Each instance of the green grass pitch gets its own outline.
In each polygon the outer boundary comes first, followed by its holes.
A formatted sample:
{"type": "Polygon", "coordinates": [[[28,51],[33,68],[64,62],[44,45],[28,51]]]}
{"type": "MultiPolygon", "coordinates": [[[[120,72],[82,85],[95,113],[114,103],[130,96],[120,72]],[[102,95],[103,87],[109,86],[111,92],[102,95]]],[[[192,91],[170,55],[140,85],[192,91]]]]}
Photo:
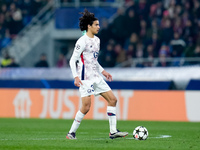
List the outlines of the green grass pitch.
{"type": "Polygon", "coordinates": [[[69,130],[73,120],[55,119],[26,119],[4,118],[0,118],[0,150],[38,150],[42,149],[47,150],[78,150],[114,150],[118,149],[127,150],[200,150],[200,123],[190,122],[166,122],[144,121],[118,121],[118,129],[122,131],[128,131],[129,135],[125,138],[109,139],[109,127],[108,120],[83,120],[77,132],[77,140],[70,140],[66,139],[66,135],[69,130]],[[143,141],[134,140],[132,135],[133,129],[139,125],[143,125],[147,128],[149,132],[149,136],[147,140],[143,141]]]}

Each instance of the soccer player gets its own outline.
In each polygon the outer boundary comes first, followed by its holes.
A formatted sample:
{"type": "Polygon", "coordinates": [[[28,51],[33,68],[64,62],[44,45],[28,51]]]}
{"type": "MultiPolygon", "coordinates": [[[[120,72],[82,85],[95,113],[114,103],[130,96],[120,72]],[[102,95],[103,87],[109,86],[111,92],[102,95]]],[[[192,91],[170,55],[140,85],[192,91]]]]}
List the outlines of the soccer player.
{"type": "Polygon", "coordinates": [[[65,138],[72,139],[76,139],[76,132],[83,118],[89,110],[91,105],[91,95],[100,95],[108,102],[107,108],[107,112],[109,120],[110,131],[109,135],[111,139],[127,136],[129,132],[120,132],[116,127],[117,122],[116,119],[116,106],[117,100],[112,91],[99,73],[101,73],[105,76],[108,81],[112,81],[112,76],[101,67],[97,60],[100,48],[100,42],[99,37],[95,36],[99,31],[100,28],[98,19],[91,13],[86,9],[81,13],[83,16],[79,18],[79,26],[82,31],[86,30],[86,34],[79,38],[75,46],[74,51],[70,60],[70,65],[72,73],[74,78],[74,82],[75,86],[79,87],[80,95],[81,95],[82,105],[80,109],[76,114],[74,121],[69,132],[65,138]]]}

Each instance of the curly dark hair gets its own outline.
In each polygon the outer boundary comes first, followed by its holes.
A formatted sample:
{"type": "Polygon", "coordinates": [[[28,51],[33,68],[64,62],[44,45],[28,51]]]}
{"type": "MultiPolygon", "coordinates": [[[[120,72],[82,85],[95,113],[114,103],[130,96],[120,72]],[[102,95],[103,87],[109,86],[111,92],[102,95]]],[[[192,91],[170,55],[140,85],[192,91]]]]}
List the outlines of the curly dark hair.
{"type": "Polygon", "coordinates": [[[90,13],[86,8],[84,11],[84,12],[79,13],[83,15],[83,16],[79,18],[79,26],[81,30],[82,31],[86,30],[87,32],[88,28],[88,25],[92,25],[94,21],[99,20],[95,17],[94,13],[90,13]]]}

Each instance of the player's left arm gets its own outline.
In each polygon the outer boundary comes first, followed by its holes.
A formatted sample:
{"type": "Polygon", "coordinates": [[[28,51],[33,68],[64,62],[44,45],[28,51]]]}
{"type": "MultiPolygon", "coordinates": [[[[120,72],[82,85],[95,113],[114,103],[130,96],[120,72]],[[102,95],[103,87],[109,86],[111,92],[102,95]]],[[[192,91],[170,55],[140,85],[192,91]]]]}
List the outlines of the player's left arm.
{"type": "Polygon", "coordinates": [[[105,71],[103,67],[98,63],[98,68],[100,73],[101,73],[105,76],[108,81],[112,81],[112,75],[106,71],[105,71]]]}
{"type": "Polygon", "coordinates": [[[106,78],[108,81],[112,81],[113,79],[112,80],[112,75],[104,70],[103,69],[102,73],[106,78]]]}

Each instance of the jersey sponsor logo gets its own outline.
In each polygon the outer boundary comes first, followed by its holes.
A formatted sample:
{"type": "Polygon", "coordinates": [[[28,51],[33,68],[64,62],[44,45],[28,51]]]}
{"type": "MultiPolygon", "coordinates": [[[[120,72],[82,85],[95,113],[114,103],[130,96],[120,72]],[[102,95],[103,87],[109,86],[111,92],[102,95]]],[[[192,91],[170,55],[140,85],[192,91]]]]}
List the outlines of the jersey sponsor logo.
{"type": "Polygon", "coordinates": [[[93,54],[95,59],[96,58],[97,58],[99,53],[98,52],[94,52],[93,54]]]}

